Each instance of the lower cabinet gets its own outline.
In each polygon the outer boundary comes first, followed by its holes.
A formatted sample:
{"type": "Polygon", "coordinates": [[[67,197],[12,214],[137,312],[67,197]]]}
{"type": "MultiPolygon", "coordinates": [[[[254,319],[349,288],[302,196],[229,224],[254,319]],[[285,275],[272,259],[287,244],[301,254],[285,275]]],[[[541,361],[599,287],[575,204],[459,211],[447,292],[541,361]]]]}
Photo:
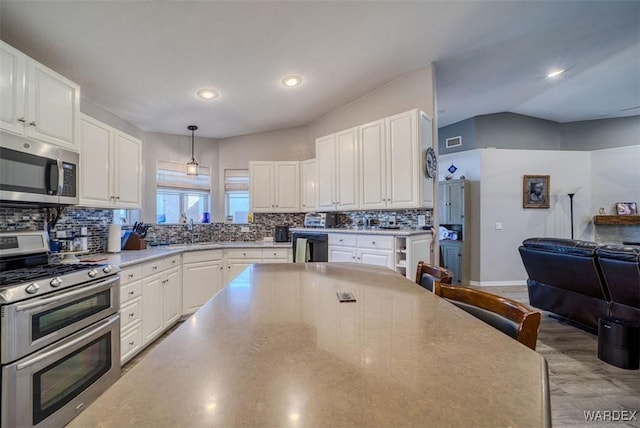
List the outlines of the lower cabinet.
{"type": "Polygon", "coordinates": [[[329,234],[328,241],[329,239],[329,262],[352,262],[387,267],[394,270],[394,261],[393,252],[394,244],[392,236],[377,235],[339,234],[329,234]]]}
{"type": "Polygon", "coordinates": [[[442,265],[453,272],[453,284],[463,284],[463,268],[462,264],[463,256],[463,245],[461,241],[440,241],[441,257],[442,265]]]}
{"type": "Polygon", "coordinates": [[[222,250],[204,250],[184,253],[183,258],[182,283],[182,311],[183,315],[190,314],[194,312],[218,292],[223,286],[224,255],[222,250]]]}
{"type": "Polygon", "coordinates": [[[142,333],[142,265],[123,269],[121,273],[120,303],[121,325],[121,364],[125,363],[141,350],[143,346],[142,333]]]}
{"type": "Polygon", "coordinates": [[[142,325],[143,329],[143,344],[145,345],[151,342],[180,318],[181,314],[181,297],[180,286],[181,282],[180,267],[176,267],[144,278],[142,283],[143,289],[143,321],[142,325]]]}

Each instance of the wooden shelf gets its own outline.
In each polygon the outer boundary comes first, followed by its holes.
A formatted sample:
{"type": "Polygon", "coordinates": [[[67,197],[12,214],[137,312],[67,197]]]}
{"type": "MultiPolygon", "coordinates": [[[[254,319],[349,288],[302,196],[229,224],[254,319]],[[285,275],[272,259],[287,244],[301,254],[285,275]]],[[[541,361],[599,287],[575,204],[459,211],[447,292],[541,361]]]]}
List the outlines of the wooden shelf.
{"type": "Polygon", "coordinates": [[[640,225],[640,215],[595,215],[594,218],[594,225],[640,225]]]}

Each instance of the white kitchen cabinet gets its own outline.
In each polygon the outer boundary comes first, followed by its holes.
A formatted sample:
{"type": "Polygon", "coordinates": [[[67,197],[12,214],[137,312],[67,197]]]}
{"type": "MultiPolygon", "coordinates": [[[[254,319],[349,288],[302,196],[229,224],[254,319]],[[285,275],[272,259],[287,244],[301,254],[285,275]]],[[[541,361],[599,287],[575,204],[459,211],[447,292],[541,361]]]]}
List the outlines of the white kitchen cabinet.
{"type": "Polygon", "coordinates": [[[250,175],[250,208],[252,212],[298,212],[300,208],[300,187],[299,161],[262,162],[257,161],[249,163],[250,175]]]}
{"type": "Polygon", "coordinates": [[[81,159],[80,205],[107,208],[140,208],[141,202],[141,168],[142,152],[141,141],[103,123],[83,114],[80,121],[81,159]]]}
{"type": "Polygon", "coordinates": [[[316,140],[316,156],[318,176],[322,178],[317,181],[318,197],[318,210],[349,210],[358,209],[359,204],[358,195],[359,176],[358,155],[358,128],[352,128],[316,140]]]}
{"type": "Polygon", "coordinates": [[[276,247],[272,248],[233,248],[225,249],[224,254],[224,285],[227,285],[249,266],[256,263],[288,263],[292,262],[292,249],[285,247],[276,247]]]}
{"type": "Polygon", "coordinates": [[[262,249],[250,248],[244,249],[227,249],[225,252],[225,261],[226,265],[225,274],[225,284],[227,284],[235,278],[245,269],[252,264],[262,262],[263,254],[262,249]]]}
{"type": "Polygon", "coordinates": [[[223,284],[224,255],[223,250],[204,250],[202,251],[186,252],[183,256],[183,265],[182,276],[183,274],[182,308],[183,314],[189,314],[194,312],[210,299],[222,288],[223,284]]]}
{"type": "Polygon", "coordinates": [[[317,176],[323,178],[317,182],[318,196],[318,210],[397,209],[433,208],[434,194],[434,179],[426,177],[424,170],[425,154],[428,147],[432,147],[432,120],[418,108],[324,137],[316,139],[317,176]]]}
{"type": "Polygon", "coordinates": [[[181,267],[180,256],[171,256],[147,263],[142,266],[144,277],[142,281],[142,330],[143,342],[145,346],[154,340],[165,330],[175,323],[181,315],[181,267]]]}
{"type": "Polygon", "coordinates": [[[130,360],[133,356],[142,350],[143,343],[142,336],[142,266],[133,266],[122,270],[120,275],[121,279],[120,284],[120,312],[121,334],[121,345],[120,349],[121,365],[130,360]]]}
{"type": "Polygon", "coordinates": [[[317,202],[317,189],[316,187],[318,179],[317,174],[316,159],[310,159],[301,162],[301,169],[300,173],[301,177],[301,210],[304,212],[312,212],[316,210],[317,202]]]}
{"type": "Polygon", "coordinates": [[[328,238],[329,252],[329,262],[352,262],[394,268],[394,259],[393,254],[394,242],[392,236],[365,234],[329,234],[328,238]]]}
{"type": "Polygon", "coordinates": [[[398,236],[395,238],[396,242],[395,247],[395,265],[396,271],[406,276],[408,279],[415,280],[417,265],[419,261],[423,261],[428,264],[432,264],[432,234],[423,234],[408,236],[398,236]]]}
{"type": "Polygon", "coordinates": [[[0,65],[1,69],[0,86],[0,128],[5,131],[28,138],[54,144],[75,151],[79,151],[78,135],[80,95],[80,86],[32,59],[0,40],[0,65]]]}
{"type": "Polygon", "coordinates": [[[387,198],[387,208],[397,209],[426,207],[433,208],[434,182],[433,178],[427,178],[424,171],[425,155],[427,148],[432,146],[432,130],[431,119],[424,113],[418,110],[412,110],[386,118],[387,159],[386,166],[387,198]]]}
{"type": "Polygon", "coordinates": [[[385,129],[385,120],[379,120],[359,127],[359,144],[361,177],[360,198],[360,209],[382,209],[387,208],[388,203],[387,192],[387,149],[385,129]]]}

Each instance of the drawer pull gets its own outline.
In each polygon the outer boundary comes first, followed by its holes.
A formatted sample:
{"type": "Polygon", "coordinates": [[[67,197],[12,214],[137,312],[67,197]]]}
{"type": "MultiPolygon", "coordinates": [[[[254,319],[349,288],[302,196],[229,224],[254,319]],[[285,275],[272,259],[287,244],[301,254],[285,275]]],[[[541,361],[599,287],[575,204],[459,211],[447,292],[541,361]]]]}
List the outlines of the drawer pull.
{"type": "Polygon", "coordinates": [[[152,269],[152,270],[156,270],[159,268],[157,266],[153,266],[152,269]]]}
{"type": "Polygon", "coordinates": [[[135,317],[135,313],[131,313],[130,312],[129,317],[135,317]]]}
{"type": "Polygon", "coordinates": [[[136,293],[133,291],[129,291],[129,293],[128,294],[132,296],[133,295],[136,293]]]}
{"type": "Polygon", "coordinates": [[[134,277],[134,274],[130,273],[129,275],[128,273],[128,278],[130,278],[130,279],[134,277]]]}
{"type": "Polygon", "coordinates": [[[135,345],[135,342],[134,341],[130,341],[129,344],[131,346],[135,345]]]}

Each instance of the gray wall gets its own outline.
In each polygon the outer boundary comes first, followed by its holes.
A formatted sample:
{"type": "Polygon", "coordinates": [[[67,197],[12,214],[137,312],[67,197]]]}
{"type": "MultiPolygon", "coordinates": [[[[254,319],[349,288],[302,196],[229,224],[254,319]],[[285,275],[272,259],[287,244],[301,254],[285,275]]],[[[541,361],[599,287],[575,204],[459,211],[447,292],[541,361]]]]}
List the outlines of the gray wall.
{"type": "Polygon", "coordinates": [[[486,148],[511,149],[565,150],[589,151],[617,147],[633,146],[640,143],[640,116],[575,122],[561,123],[506,112],[474,117],[439,129],[439,154],[448,154],[462,151],[486,148]],[[462,147],[445,149],[445,139],[462,135],[462,147]]]}
{"type": "Polygon", "coordinates": [[[588,150],[586,151],[618,147],[632,146],[640,144],[640,116],[622,118],[606,119],[588,121],[565,123],[560,126],[563,145],[563,149],[578,150],[588,150]]]}

